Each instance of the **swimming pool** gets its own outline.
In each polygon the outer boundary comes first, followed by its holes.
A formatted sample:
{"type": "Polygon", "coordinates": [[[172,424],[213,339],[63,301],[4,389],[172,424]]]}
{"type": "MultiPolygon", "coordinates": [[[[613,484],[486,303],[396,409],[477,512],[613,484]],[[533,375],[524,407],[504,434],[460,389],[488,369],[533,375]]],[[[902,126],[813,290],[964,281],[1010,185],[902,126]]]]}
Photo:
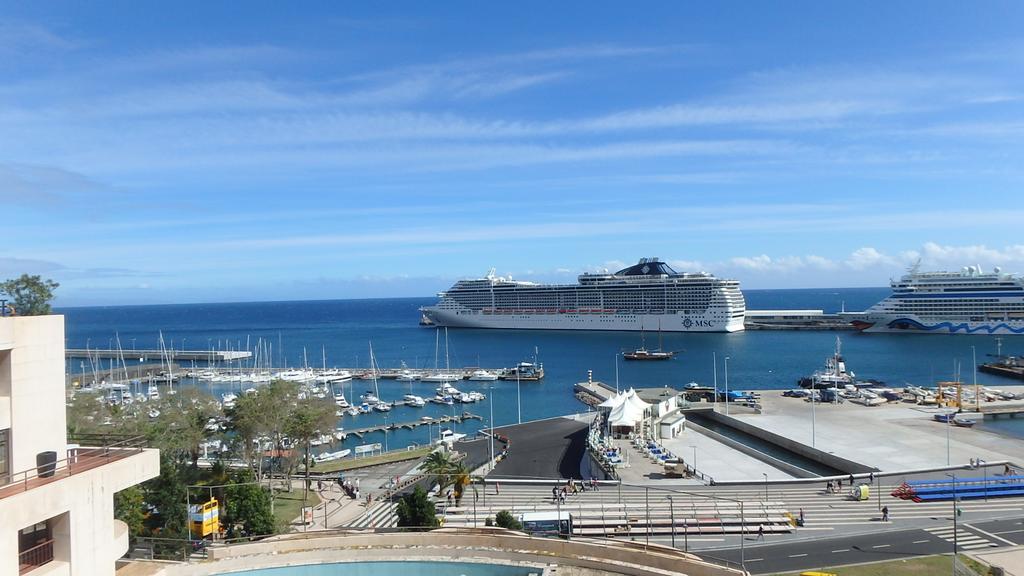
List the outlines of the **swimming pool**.
{"type": "Polygon", "coordinates": [[[269,568],[223,573],[232,576],[336,576],[342,574],[346,576],[527,576],[531,574],[540,574],[543,569],[535,567],[464,562],[400,561],[381,561],[377,562],[357,562],[335,563],[269,568]]]}

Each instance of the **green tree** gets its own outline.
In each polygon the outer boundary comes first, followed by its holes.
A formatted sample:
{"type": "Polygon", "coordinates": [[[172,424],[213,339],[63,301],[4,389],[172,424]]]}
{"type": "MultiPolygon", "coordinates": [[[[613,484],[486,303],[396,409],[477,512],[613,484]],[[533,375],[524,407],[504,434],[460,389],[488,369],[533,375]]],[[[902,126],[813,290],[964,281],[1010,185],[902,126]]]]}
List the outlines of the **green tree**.
{"type": "Polygon", "coordinates": [[[495,516],[495,525],[504,528],[512,530],[522,530],[522,523],[517,519],[507,510],[500,510],[495,516]]]}
{"type": "Polygon", "coordinates": [[[230,525],[240,524],[245,533],[251,535],[266,535],[275,533],[275,522],[271,506],[271,498],[265,489],[257,483],[251,471],[246,471],[236,474],[232,479],[232,484],[225,489],[225,502],[226,523],[230,525]]]}
{"type": "Polygon", "coordinates": [[[429,498],[422,487],[416,486],[413,492],[402,497],[397,505],[396,512],[398,519],[398,527],[435,527],[439,525],[434,504],[429,498]]]}
{"type": "Polygon", "coordinates": [[[142,489],[136,485],[115,493],[114,498],[114,508],[115,518],[125,522],[129,530],[129,537],[132,542],[143,532],[146,515],[144,498],[142,489]]]}
{"type": "Polygon", "coordinates": [[[146,423],[136,418],[135,423],[146,437],[149,445],[159,448],[161,452],[186,458],[190,461],[193,468],[197,467],[202,443],[216,434],[206,429],[209,420],[219,415],[220,411],[215,400],[206,393],[190,387],[179,390],[177,394],[165,396],[158,406],[160,414],[155,420],[146,423]]]}
{"type": "Polygon", "coordinates": [[[145,500],[155,507],[156,513],[150,517],[150,527],[162,537],[183,539],[187,538],[187,518],[186,497],[188,479],[182,471],[183,462],[166,453],[161,452],[161,472],[159,476],[145,483],[145,500]]]}
{"type": "Polygon", "coordinates": [[[43,279],[38,275],[31,276],[23,273],[18,279],[11,279],[0,283],[0,292],[9,296],[16,313],[23,316],[45,315],[51,313],[50,301],[54,298],[54,290],[59,287],[58,283],[48,279],[43,279]]]}
{"type": "Polygon", "coordinates": [[[305,472],[304,493],[303,500],[307,498],[310,481],[310,441],[323,434],[332,433],[337,419],[335,412],[335,405],[330,400],[315,398],[309,398],[304,400],[297,402],[289,415],[285,429],[287,434],[296,444],[304,447],[304,462],[305,472]]]}
{"type": "Polygon", "coordinates": [[[454,466],[450,453],[442,450],[437,450],[430,453],[424,461],[422,467],[425,472],[433,476],[439,487],[439,491],[443,492],[452,482],[450,474],[454,466]]]}

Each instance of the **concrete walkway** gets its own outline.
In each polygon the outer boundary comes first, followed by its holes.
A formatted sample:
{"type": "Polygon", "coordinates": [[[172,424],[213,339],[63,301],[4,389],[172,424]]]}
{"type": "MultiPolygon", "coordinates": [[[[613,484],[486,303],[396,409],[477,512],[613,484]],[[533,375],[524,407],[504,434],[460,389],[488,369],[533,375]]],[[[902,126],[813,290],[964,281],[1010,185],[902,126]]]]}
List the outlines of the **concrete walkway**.
{"type": "MultiPolygon", "coordinates": [[[[933,420],[936,409],[905,403],[895,403],[871,407],[846,402],[838,405],[819,404],[815,407],[814,430],[814,444],[817,448],[884,471],[892,471],[943,466],[947,464],[947,433],[950,464],[965,464],[977,457],[987,461],[1007,460],[1024,463],[1024,443],[980,429],[948,426],[933,420]]],[[[782,397],[776,391],[764,391],[761,403],[764,411],[760,414],[732,414],[735,418],[806,444],[812,445],[811,404],[800,399],[782,397]]],[[[1019,389],[1005,385],[1004,389],[1019,389]]]]}

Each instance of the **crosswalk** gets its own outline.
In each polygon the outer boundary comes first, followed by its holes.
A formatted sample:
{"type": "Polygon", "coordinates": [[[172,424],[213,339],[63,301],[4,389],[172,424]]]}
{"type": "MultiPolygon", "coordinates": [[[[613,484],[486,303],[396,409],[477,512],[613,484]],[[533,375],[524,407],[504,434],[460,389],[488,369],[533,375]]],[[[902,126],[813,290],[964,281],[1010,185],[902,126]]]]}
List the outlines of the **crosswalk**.
{"type": "Polygon", "coordinates": [[[946,526],[942,527],[937,527],[925,528],[924,530],[937,537],[952,543],[956,541],[958,549],[967,550],[973,550],[994,547],[998,547],[999,544],[973,532],[963,528],[958,527],[954,532],[953,526],[946,526]]]}
{"type": "Polygon", "coordinates": [[[366,512],[354,521],[350,523],[350,527],[357,528],[384,528],[397,526],[397,517],[395,513],[396,506],[395,503],[388,501],[380,501],[371,505],[366,512]]]}

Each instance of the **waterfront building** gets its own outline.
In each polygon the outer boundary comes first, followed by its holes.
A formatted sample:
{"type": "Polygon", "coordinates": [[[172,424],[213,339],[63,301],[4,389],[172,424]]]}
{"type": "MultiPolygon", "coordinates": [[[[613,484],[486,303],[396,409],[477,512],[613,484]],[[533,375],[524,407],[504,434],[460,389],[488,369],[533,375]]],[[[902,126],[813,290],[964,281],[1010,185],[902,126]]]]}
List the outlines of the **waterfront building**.
{"type": "Polygon", "coordinates": [[[485,278],[459,281],[448,290],[440,293],[438,304],[420,309],[428,324],[456,327],[518,329],[667,331],[676,332],[731,332],[744,330],[745,301],[738,281],[719,279],[707,272],[679,273],[656,258],[643,258],[636,264],[615,272],[590,273],[579,275],[577,284],[542,284],[496,276],[493,269],[485,278]]]}
{"type": "Polygon", "coordinates": [[[159,451],[144,449],[122,439],[91,438],[89,442],[69,443],[66,428],[66,406],[64,364],[64,316],[51,315],[31,317],[0,317],[0,520],[0,575],[113,576],[116,560],[128,551],[128,526],[114,518],[114,493],[159,475],[159,451]]]}

